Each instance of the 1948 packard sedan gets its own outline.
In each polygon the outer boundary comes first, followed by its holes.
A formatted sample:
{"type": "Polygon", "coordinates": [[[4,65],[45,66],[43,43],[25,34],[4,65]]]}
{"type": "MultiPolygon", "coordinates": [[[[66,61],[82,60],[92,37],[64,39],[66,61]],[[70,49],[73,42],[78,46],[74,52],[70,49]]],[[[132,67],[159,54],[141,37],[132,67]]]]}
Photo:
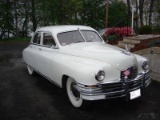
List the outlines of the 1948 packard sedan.
{"type": "Polygon", "coordinates": [[[27,66],[28,71],[31,76],[35,72],[40,74],[46,78],[60,87],[66,89],[69,99],[73,106],[77,108],[81,108],[85,107],[87,102],[95,100],[109,99],[121,97],[125,97],[128,101],[139,97],[143,95],[144,90],[151,82],[149,74],[149,67],[147,59],[141,56],[133,54],[126,50],[105,43],[97,31],[92,28],[87,26],[66,25],[64,26],[56,26],[44,27],[37,30],[32,38],[30,43],[28,47],[24,49],[23,54],[23,59],[27,66]]]}

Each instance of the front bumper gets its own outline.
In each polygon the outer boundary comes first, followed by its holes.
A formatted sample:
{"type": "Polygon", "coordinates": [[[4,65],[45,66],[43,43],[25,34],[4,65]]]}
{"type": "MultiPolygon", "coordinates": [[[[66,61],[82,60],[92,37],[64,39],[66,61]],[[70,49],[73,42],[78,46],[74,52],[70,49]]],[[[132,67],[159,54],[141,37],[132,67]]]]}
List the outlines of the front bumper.
{"type": "Polygon", "coordinates": [[[112,83],[98,84],[93,86],[89,86],[83,85],[78,83],[76,86],[77,90],[80,92],[81,96],[82,99],[87,100],[96,100],[109,99],[113,98],[124,97],[129,98],[130,96],[130,92],[140,89],[142,95],[144,91],[144,88],[148,86],[151,82],[150,76],[149,75],[149,71],[145,72],[137,75],[137,77],[135,79],[131,80],[120,80],[120,82],[112,83]]]}

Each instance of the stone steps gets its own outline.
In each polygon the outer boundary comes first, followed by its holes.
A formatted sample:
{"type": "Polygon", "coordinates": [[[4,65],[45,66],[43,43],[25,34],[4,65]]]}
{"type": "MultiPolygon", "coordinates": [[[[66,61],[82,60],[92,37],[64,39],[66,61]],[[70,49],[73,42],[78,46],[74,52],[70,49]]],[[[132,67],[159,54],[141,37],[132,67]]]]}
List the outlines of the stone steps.
{"type": "Polygon", "coordinates": [[[131,43],[135,43],[136,44],[137,43],[138,44],[142,41],[139,39],[134,39],[131,37],[127,37],[123,38],[123,41],[131,43]]]}
{"type": "Polygon", "coordinates": [[[121,48],[125,49],[126,45],[128,45],[131,49],[135,47],[135,46],[139,44],[144,40],[152,39],[155,38],[153,39],[160,38],[160,35],[140,35],[138,36],[129,37],[125,37],[124,36],[123,41],[119,41],[118,44],[119,45],[115,45],[121,48]]]}
{"type": "Polygon", "coordinates": [[[119,41],[117,46],[121,48],[125,49],[126,45],[130,45],[129,46],[131,49],[135,47],[136,45],[140,43],[143,38],[139,38],[135,36],[133,37],[125,37],[124,36],[123,41],[119,41]]]}
{"type": "Polygon", "coordinates": [[[134,48],[136,44],[140,44],[133,41],[119,41],[118,44],[119,47],[124,48],[125,48],[126,45],[129,45],[131,47],[129,48],[134,48]]]}

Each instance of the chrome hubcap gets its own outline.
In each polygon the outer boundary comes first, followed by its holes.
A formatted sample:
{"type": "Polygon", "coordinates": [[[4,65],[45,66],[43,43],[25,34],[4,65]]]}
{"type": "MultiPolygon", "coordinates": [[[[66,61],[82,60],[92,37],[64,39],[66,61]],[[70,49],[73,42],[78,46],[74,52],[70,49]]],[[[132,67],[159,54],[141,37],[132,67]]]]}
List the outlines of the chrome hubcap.
{"type": "Polygon", "coordinates": [[[79,100],[80,98],[80,94],[76,87],[76,83],[72,82],[74,83],[71,83],[71,90],[72,96],[73,96],[75,100],[79,100]]]}

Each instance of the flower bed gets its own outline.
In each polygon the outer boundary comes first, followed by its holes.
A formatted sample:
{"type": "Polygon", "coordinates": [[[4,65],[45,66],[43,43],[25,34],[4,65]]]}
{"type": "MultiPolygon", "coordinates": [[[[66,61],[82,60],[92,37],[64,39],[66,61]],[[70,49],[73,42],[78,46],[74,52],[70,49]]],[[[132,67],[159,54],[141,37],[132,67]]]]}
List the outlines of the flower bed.
{"type": "Polygon", "coordinates": [[[123,39],[123,37],[128,36],[132,36],[132,33],[133,31],[131,27],[126,27],[118,28],[120,27],[116,27],[112,28],[107,28],[107,30],[104,35],[103,37],[104,39],[105,40],[109,42],[107,43],[113,45],[118,44],[118,41],[122,41],[123,39]]]}

